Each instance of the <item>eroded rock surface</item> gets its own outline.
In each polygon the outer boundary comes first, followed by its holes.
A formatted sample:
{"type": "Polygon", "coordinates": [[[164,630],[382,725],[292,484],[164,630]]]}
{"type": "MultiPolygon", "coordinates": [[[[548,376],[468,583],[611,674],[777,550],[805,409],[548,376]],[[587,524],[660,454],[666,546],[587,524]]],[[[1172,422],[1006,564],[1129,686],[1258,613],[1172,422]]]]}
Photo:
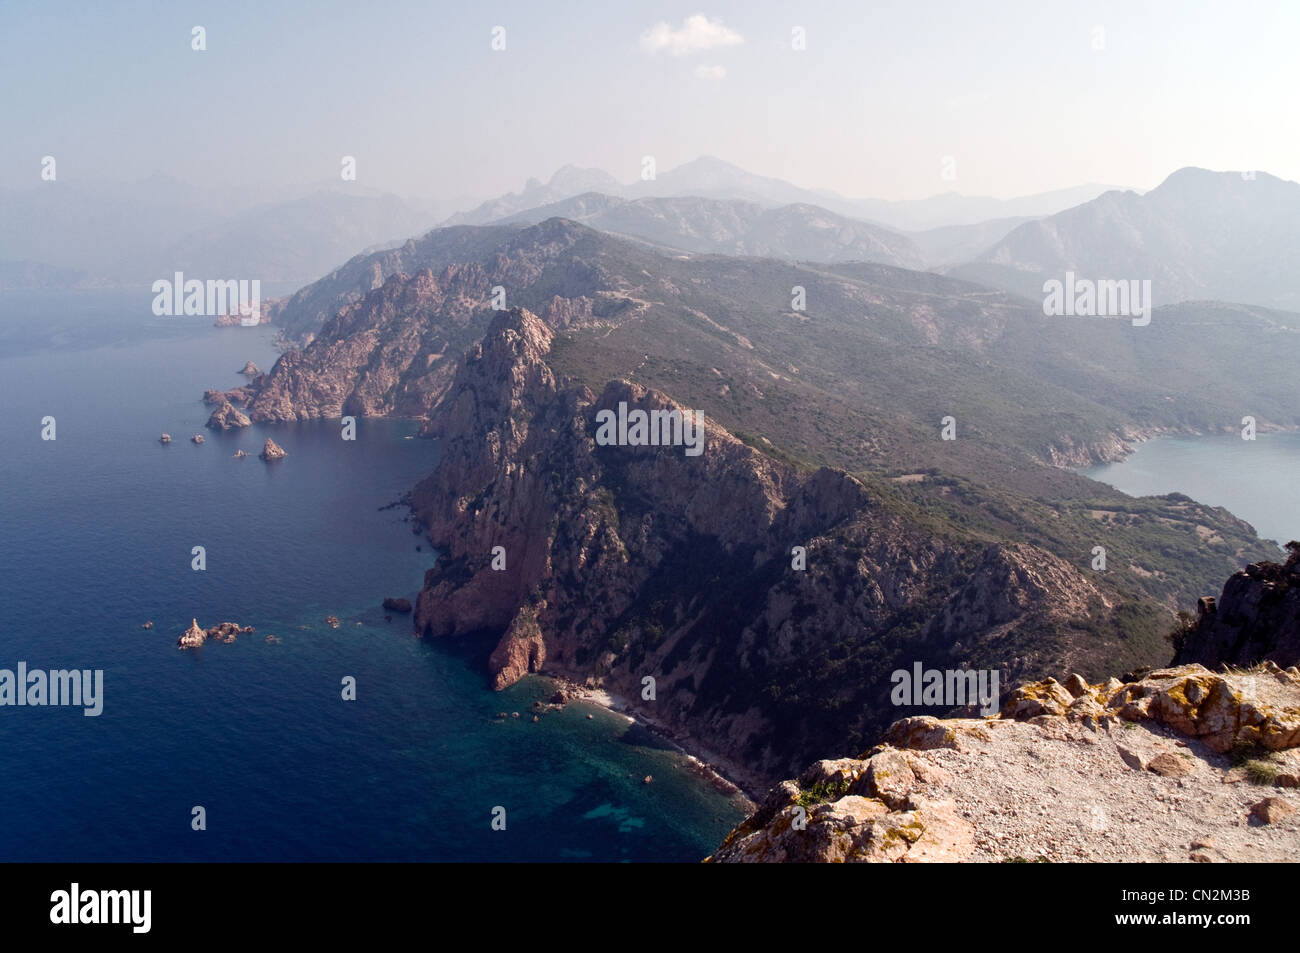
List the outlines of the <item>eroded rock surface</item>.
{"type": "Polygon", "coordinates": [[[1213,673],[1196,664],[1155,671],[1132,683],[1066,681],[1077,697],[1052,678],[1015,689],[998,717],[983,719],[907,718],[892,725],[882,743],[859,758],[817,762],[798,779],[777,784],[750,818],[736,828],[710,860],[716,862],[809,861],[813,862],[938,861],[1284,861],[1300,856],[1300,821],[1294,789],[1300,781],[1300,670],[1263,665],[1254,670],[1213,673]]]}

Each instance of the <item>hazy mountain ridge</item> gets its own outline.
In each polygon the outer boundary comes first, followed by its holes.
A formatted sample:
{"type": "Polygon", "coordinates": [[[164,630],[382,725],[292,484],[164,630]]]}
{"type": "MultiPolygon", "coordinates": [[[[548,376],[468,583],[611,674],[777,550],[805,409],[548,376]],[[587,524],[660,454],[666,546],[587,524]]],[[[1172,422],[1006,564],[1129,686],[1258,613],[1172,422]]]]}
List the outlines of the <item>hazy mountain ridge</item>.
{"type": "Polygon", "coordinates": [[[789,205],[770,209],[751,202],[690,197],[627,199],[587,192],[576,197],[506,217],[500,223],[532,223],[554,217],[568,218],[605,232],[641,239],[690,252],[792,259],[822,262],[862,260],[916,269],[926,266],[920,249],[906,236],[863,222],[852,220],[811,205],[789,205]]]}
{"type": "Polygon", "coordinates": [[[669,170],[658,172],[654,179],[637,179],[625,185],[602,170],[564,166],[545,184],[532,178],[521,192],[503,195],[448,218],[442,225],[485,224],[594,191],[625,199],[683,197],[749,202],[770,208],[791,205],[809,205],[893,231],[914,232],[961,226],[976,226],[1007,218],[1034,218],[1052,214],[1096,197],[1114,187],[1090,184],[1005,200],[950,192],[918,200],[852,199],[830,190],[804,188],[781,179],[758,175],[716,157],[704,156],[669,170]]]}
{"type": "Polygon", "coordinates": [[[1083,278],[1150,279],[1157,304],[1210,298],[1300,311],[1300,202],[1300,185],[1260,172],[1247,179],[1241,173],[1185,168],[1170,175],[1160,186],[1141,196],[1132,192],[1110,192],[1080,206],[1019,227],[974,260],[948,272],[1041,300],[1045,279],[1063,280],[1067,270],[1083,278]]]}

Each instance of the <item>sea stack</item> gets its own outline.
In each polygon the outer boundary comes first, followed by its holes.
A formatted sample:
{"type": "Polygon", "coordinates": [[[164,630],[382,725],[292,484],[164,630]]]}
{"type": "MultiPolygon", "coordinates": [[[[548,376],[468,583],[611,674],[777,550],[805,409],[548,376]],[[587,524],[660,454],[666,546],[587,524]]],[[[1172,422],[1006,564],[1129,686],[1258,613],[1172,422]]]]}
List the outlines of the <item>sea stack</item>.
{"type": "Polygon", "coordinates": [[[250,378],[260,376],[263,372],[250,359],[244,366],[238,373],[239,373],[250,378]]]}
{"type": "Polygon", "coordinates": [[[259,455],[262,460],[269,461],[280,460],[287,456],[287,452],[272,440],[269,437],[265,442],[263,449],[259,455]]]}
{"type": "Polygon", "coordinates": [[[204,439],[203,435],[195,433],[191,438],[192,442],[197,445],[203,443],[204,439]]]}
{"type": "Polygon", "coordinates": [[[169,444],[172,439],[170,435],[164,432],[159,439],[160,444],[169,444]]]}
{"type": "Polygon", "coordinates": [[[246,427],[252,425],[249,417],[237,409],[228,401],[223,399],[210,416],[206,424],[207,428],[222,431],[246,427]]]}
{"type": "Polygon", "coordinates": [[[197,620],[192,618],[192,626],[178,638],[178,646],[182,648],[197,647],[203,645],[206,638],[206,633],[202,628],[197,625],[197,620]]]}

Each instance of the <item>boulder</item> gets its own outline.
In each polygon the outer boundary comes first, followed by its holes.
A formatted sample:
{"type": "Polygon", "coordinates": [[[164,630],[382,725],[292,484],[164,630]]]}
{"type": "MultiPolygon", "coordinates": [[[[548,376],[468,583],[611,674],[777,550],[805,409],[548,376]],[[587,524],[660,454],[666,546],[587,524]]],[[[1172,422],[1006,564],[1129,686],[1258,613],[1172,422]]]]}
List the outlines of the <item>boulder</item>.
{"type": "Polygon", "coordinates": [[[905,755],[899,750],[887,749],[876,754],[870,759],[865,775],[855,786],[852,793],[877,798],[896,811],[906,806],[907,798],[916,787],[916,779],[905,755]]]}
{"type": "Polygon", "coordinates": [[[1252,806],[1250,812],[1250,817],[1263,824],[1272,824],[1294,813],[1296,809],[1288,802],[1281,798],[1273,796],[1265,798],[1252,806]]]}
{"type": "Polygon", "coordinates": [[[1147,765],[1146,769],[1163,777],[1183,777],[1189,775],[1193,772],[1191,760],[1169,752],[1156,755],[1147,765]]]}

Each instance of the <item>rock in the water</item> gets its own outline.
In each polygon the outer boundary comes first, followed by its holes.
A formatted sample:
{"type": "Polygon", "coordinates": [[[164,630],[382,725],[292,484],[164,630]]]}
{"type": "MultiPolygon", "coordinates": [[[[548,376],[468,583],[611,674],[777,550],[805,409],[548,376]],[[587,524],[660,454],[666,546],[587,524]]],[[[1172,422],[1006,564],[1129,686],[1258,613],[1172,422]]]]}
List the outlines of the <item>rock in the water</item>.
{"type": "Polygon", "coordinates": [[[219,405],[227,400],[226,395],[221,391],[217,389],[205,389],[202,399],[204,403],[210,405],[219,405]]]}
{"type": "Polygon", "coordinates": [[[339,618],[331,615],[326,617],[326,623],[335,629],[339,628],[340,622],[339,618]]]}
{"type": "Polygon", "coordinates": [[[287,456],[287,452],[272,440],[269,437],[265,442],[263,449],[259,455],[262,460],[271,461],[282,459],[287,456]]]}
{"type": "Polygon", "coordinates": [[[143,629],[151,629],[155,626],[152,620],[147,620],[142,626],[143,629]]]}
{"type": "Polygon", "coordinates": [[[412,611],[412,605],[410,601],[404,598],[387,597],[383,601],[382,607],[386,610],[394,612],[404,613],[408,613],[412,611]]]}
{"type": "Polygon", "coordinates": [[[204,630],[198,626],[196,619],[193,619],[191,627],[178,638],[178,646],[182,648],[195,647],[201,646],[206,639],[206,634],[204,630]]]}
{"type": "Polygon", "coordinates": [[[228,401],[223,399],[208,419],[206,426],[210,429],[222,431],[250,426],[251,422],[248,416],[237,409],[228,401]]]}
{"type": "Polygon", "coordinates": [[[257,377],[263,373],[257,366],[255,363],[250,360],[244,366],[238,373],[250,377],[257,377]]]}
{"type": "Polygon", "coordinates": [[[159,442],[163,444],[169,444],[172,439],[170,435],[164,432],[159,438],[159,442]]]}
{"type": "Polygon", "coordinates": [[[247,453],[244,450],[240,449],[234,454],[234,458],[243,458],[247,457],[247,453]]]}
{"type": "Polygon", "coordinates": [[[255,629],[250,626],[245,627],[233,622],[222,622],[205,630],[198,626],[195,618],[190,628],[178,638],[178,646],[182,648],[199,647],[208,639],[229,643],[235,641],[237,635],[253,633],[255,629]]]}
{"type": "Polygon", "coordinates": [[[201,444],[205,441],[203,435],[195,433],[191,438],[191,441],[196,444],[201,444]]]}

